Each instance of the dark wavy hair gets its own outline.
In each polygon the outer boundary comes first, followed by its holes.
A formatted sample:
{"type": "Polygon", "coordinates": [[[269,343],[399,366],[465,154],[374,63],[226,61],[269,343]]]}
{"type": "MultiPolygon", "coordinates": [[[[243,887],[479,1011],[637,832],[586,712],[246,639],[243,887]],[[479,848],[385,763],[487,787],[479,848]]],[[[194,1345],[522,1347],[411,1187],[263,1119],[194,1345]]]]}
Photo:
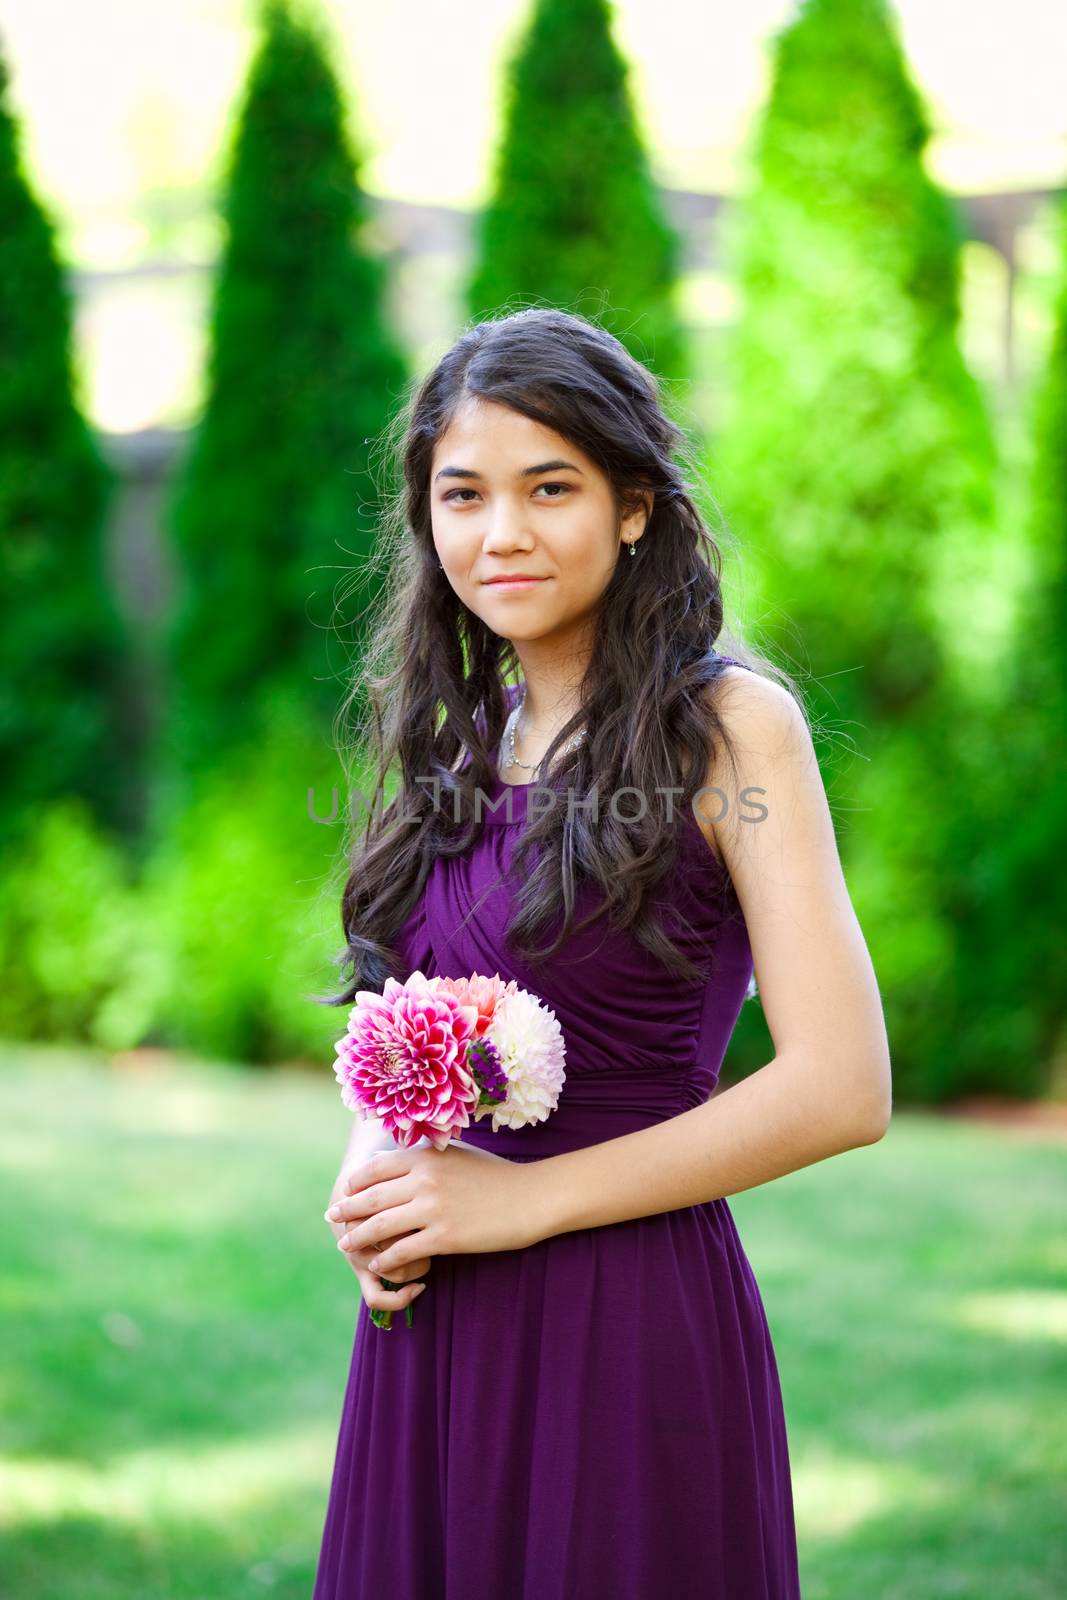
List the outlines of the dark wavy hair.
{"type": "MultiPolygon", "coordinates": [[[[341,918],[346,946],[336,960],[346,980],[342,994],[314,997],[329,1005],[351,1005],[359,988],[380,992],[387,976],[404,977],[393,941],[419,896],[436,859],[467,852],[485,824],[473,798],[492,783],[508,708],[506,689],[520,666],[514,647],[460,601],[438,561],[432,535],[430,474],[433,452],[461,403],[471,399],[501,404],[553,430],[586,453],[607,476],[619,521],[641,490],[654,494],[654,506],[634,558],[620,558],[602,596],[578,712],[559,730],[544,756],[541,782],[599,799],[597,809],[559,804],[529,820],[516,846],[513,875],[521,885],[506,940],[531,963],[553,956],[571,932],[606,914],[613,928],[628,927],[647,952],[693,983],[705,978],[661,928],[651,905],[675,863],[679,814],[704,784],[714,749],[721,742],[736,777],[736,757],[715,705],[724,619],[721,552],[694,501],[699,474],[684,432],[666,415],[658,381],[608,330],[581,316],[538,306],[470,325],[407,398],[392,426],[400,435],[403,486],[385,498],[381,531],[370,566],[381,578],[362,659],[334,731],[340,755],[372,776],[373,803],[360,832],[349,809],[341,918]],[[624,785],[652,797],[659,787],[682,787],[674,818],[650,801],[641,819],[614,818],[606,800],[624,785]],[[580,882],[599,884],[605,897],[581,923],[573,920],[580,882]],[[586,737],[560,757],[556,751],[581,726],[586,737]],[[398,785],[388,806],[383,801],[391,772],[398,785]],[[538,949],[532,940],[547,928],[555,936],[538,949]]],[[[735,660],[794,689],[786,672],[730,634],[725,647],[735,660]]]]}

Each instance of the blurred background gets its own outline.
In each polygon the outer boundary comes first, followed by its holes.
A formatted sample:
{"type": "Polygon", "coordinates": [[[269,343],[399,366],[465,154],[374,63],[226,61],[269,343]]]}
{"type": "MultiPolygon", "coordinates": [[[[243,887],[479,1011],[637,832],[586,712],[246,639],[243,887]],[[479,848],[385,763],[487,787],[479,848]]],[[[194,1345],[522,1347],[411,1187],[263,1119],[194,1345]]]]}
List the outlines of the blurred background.
{"type": "MultiPolygon", "coordinates": [[[[552,303],[599,319],[663,379],[673,414],[697,446],[733,625],[801,680],[851,893],[880,981],[893,1057],[896,1115],[885,1141],[735,1198],[784,1368],[806,1597],[1059,1596],[1067,1587],[1062,1511],[1067,1462],[1050,1395],[1063,1399],[1067,1269],[1063,1232],[1067,1130],[1067,772],[1067,29],[1057,0],[769,0],[670,9],[645,0],[464,0],[460,7],[339,0],[0,1],[0,1088],[0,1190],[12,1222],[0,1254],[0,1302],[11,1334],[0,1435],[0,1574],[21,1597],[309,1593],[358,1288],[319,1221],[348,1131],[332,1070],[343,1015],[308,1000],[334,985],[345,790],[333,718],[356,673],[378,506],[398,479],[388,433],[403,394],[474,317],[552,303]],[[60,1240],[41,1214],[60,1193],[60,1240]]],[[[723,1072],[728,1085],[772,1054],[757,995],[746,1004],[723,1072]]]]}

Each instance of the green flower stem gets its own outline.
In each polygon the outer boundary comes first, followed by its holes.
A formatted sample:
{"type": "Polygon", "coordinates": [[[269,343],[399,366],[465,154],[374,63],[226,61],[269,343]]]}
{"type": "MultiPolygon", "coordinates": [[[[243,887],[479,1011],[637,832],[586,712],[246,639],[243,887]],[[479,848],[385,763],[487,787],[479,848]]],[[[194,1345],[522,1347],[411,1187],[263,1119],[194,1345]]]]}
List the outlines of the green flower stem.
{"type": "MultiPolygon", "coordinates": [[[[372,1323],[376,1326],[388,1330],[392,1328],[392,1310],[372,1310],[370,1314],[372,1323]]],[[[384,1288],[388,1290],[398,1290],[406,1286],[403,1284],[394,1282],[383,1277],[380,1280],[384,1288]]],[[[413,1302],[409,1302],[405,1309],[405,1320],[408,1327],[412,1327],[413,1309],[413,1302]]]]}

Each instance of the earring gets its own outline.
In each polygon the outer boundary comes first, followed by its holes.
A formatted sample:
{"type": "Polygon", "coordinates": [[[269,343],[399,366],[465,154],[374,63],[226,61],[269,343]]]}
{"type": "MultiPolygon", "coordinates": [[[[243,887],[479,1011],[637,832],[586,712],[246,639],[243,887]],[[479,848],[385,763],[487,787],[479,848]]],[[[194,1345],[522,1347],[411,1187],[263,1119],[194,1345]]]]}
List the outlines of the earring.
{"type": "Polygon", "coordinates": [[[636,544],[636,539],[629,542],[629,549],[630,555],[632,558],[635,554],[636,544]]]}

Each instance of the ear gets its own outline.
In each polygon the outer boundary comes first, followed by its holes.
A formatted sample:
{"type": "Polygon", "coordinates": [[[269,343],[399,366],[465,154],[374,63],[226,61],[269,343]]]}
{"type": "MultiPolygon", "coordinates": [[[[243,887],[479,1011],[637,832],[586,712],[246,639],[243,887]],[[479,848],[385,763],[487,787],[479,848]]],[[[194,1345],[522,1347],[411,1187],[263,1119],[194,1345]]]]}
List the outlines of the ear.
{"type": "Polygon", "coordinates": [[[620,533],[628,533],[634,538],[640,537],[644,532],[653,510],[655,497],[652,490],[639,491],[635,489],[627,503],[630,508],[625,511],[620,526],[620,533]]]}

